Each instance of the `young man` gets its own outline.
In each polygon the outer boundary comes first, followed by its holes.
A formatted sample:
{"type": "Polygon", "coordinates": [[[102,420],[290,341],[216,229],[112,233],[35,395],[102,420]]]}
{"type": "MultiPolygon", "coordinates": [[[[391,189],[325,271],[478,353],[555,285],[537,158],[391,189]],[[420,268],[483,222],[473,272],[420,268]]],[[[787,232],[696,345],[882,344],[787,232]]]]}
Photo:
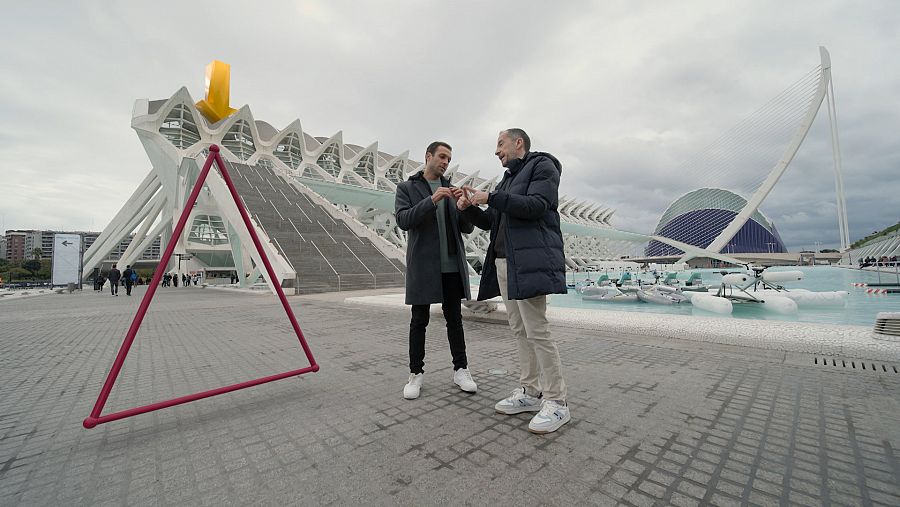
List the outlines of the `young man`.
{"type": "Polygon", "coordinates": [[[425,338],[431,303],[441,303],[454,367],[453,382],[465,392],[474,393],[477,387],[468,368],[461,314],[461,298],[470,299],[467,264],[461,234],[473,232],[473,225],[461,216],[454,202],[462,196],[462,190],[451,187],[448,179],[443,176],[451,160],[452,150],[447,143],[436,141],[428,146],[425,157],[425,168],[397,186],[395,202],[395,214],[398,227],[408,232],[406,288],[406,304],[412,305],[409,338],[410,375],[403,392],[405,399],[415,399],[419,396],[424,377],[425,338]]]}
{"type": "Polygon", "coordinates": [[[507,310],[509,326],[517,338],[520,364],[520,387],[495,405],[495,411],[504,414],[538,412],[529,423],[529,432],[546,433],[555,431],[571,419],[566,400],[567,393],[557,347],[551,336],[546,315],[546,294],[566,294],[564,250],[557,209],[561,164],[550,153],[530,152],[531,140],[522,129],[509,129],[499,133],[495,154],[506,169],[501,181],[490,194],[467,187],[457,205],[475,225],[490,232],[490,242],[483,268],[478,300],[484,300],[501,295],[507,310]],[[488,205],[486,211],[469,204],[488,205]]]}
{"type": "Polygon", "coordinates": [[[114,296],[118,296],[118,289],[121,277],[121,272],[117,269],[117,265],[113,263],[113,265],[109,272],[107,277],[110,283],[111,295],[114,296]]]}

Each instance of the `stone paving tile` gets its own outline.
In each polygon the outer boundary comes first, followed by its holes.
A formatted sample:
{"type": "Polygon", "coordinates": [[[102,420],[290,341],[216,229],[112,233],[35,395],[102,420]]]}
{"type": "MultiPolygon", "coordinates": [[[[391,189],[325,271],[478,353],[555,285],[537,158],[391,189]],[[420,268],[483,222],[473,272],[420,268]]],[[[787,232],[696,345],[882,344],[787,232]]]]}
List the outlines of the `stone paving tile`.
{"type": "MultiPolygon", "coordinates": [[[[766,351],[590,330],[555,327],[570,393],[573,421],[557,433],[538,437],[527,432],[528,415],[495,415],[492,404],[516,386],[515,346],[504,325],[466,321],[469,360],[480,389],[476,395],[462,393],[451,384],[452,370],[441,318],[435,317],[429,332],[426,382],[420,400],[406,401],[400,396],[406,377],[406,311],[350,306],[318,295],[290,298],[322,371],[98,426],[90,431],[82,427],[144,291],[140,287],[133,298],[84,293],[0,302],[0,505],[406,505],[410,504],[511,505],[900,505],[900,374],[790,364],[766,351]],[[487,374],[489,368],[506,369],[506,374],[487,374]]],[[[305,366],[306,361],[280,308],[273,297],[188,288],[160,291],[134,344],[104,413],[305,366]]]]}

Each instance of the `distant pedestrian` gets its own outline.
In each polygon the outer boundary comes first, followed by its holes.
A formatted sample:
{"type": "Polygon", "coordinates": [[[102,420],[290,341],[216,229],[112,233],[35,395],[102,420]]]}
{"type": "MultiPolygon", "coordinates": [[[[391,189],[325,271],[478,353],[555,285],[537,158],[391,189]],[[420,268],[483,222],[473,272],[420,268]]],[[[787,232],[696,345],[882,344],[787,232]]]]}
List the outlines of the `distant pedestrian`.
{"type": "Polygon", "coordinates": [[[178,277],[177,273],[173,273],[171,277],[172,281],[173,287],[178,287],[178,277]]]}
{"type": "Polygon", "coordinates": [[[118,296],[118,289],[120,281],[122,276],[121,272],[117,269],[117,265],[114,263],[108,274],[108,279],[110,283],[111,295],[114,296],[118,296]]]}
{"type": "Polygon", "coordinates": [[[130,265],[126,265],[126,269],[122,273],[124,281],[127,296],[131,296],[131,293],[134,282],[134,278],[136,278],[136,273],[132,269],[130,265]]]}

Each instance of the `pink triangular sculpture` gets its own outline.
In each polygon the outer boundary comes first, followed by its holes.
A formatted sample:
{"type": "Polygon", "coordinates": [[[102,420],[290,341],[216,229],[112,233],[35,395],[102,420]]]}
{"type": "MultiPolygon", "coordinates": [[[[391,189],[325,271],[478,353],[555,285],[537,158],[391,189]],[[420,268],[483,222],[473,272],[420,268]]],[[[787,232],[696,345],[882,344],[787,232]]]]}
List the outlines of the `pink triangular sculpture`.
{"type": "Polygon", "coordinates": [[[225,167],[218,145],[210,145],[209,155],[197,180],[172,235],[173,239],[180,236],[214,161],[227,186],[263,263],[270,281],[274,287],[311,366],[299,369],[201,392],[105,415],[101,414],[144,317],[157,289],[166,266],[173,253],[176,242],[172,241],[168,243],[148,288],[116,357],[91,413],[83,422],[84,427],[90,429],[97,425],[205,398],[319,370],[319,366],[316,362],[278,280],[246,210],[225,167]]]}

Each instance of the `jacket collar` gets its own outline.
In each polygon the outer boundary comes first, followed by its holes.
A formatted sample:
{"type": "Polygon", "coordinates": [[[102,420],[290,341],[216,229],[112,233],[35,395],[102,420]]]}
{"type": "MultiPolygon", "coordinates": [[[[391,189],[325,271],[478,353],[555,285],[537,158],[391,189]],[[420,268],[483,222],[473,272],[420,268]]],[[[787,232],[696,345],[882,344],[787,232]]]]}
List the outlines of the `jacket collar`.
{"type": "Polygon", "coordinates": [[[531,152],[526,152],[522,158],[515,159],[511,161],[510,165],[507,167],[506,172],[511,176],[515,175],[525,164],[531,156],[531,152]]]}
{"type": "MultiPolygon", "coordinates": [[[[428,185],[428,180],[424,176],[424,170],[420,170],[409,177],[408,180],[413,181],[420,181],[428,185]]],[[[440,179],[442,186],[450,184],[450,179],[444,176],[441,176],[440,179]]]]}

